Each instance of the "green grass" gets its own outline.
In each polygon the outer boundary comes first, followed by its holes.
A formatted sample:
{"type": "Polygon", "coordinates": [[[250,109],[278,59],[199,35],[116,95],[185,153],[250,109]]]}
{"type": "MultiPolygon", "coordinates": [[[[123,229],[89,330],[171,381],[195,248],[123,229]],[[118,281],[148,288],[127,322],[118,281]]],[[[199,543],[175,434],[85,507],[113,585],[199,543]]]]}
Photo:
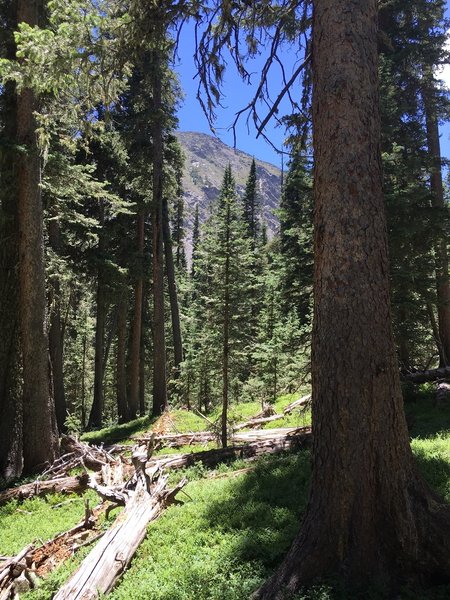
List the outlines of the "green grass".
{"type": "MultiPolygon", "coordinates": [[[[221,465],[213,472],[200,465],[172,473],[170,479],[172,485],[187,475],[189,483],[178,497],[185,504],[169,508],[149,529],[147,538],[141,546],[129,569],[111,595],[112,600],[248,600],[251,594],[273,571],[281,561],[298,529],[307,502],[310,471],[310,454],[306,450],[296,454],[264,457],[252,464],[241,460],[221,465]],[[233,477],[233,471],[250,466],[250,471],[233,477]]],[[[430,392],[421,393],[405,406],[411,423],[412,447],[420,468],[431,485],[450,502],[450,415],[447,407],[435,407],[430,392]]],[[[294,600],[374,600],[380,597],[375,589],[349,594],[339,588],[339,582],[330,580],[297,595],[294,600]]],[[[38,591],[25,595],[27,599],[48,600],[81,559],[77,558],[54,572],[38,591]]],[[[209,424],[195,414],[184,411],[172,411],[170,415],[177,432],[207,429],[209,424]]],[[[444,586],[428,590],[404,589],[395,597],[399,600],[443,600],[450,597],[450,588],[444,586]]],[[[232,407],[231,415],[238,422],[249,418],[261,411],[258,403],[247,403],[232,407]]],[[[267,426],[293,426],[310,424],[310,411],[299,412],[267,426]]],[[[40,521],[53,520],[54,512],[42,501],[33,500],[44,505],[35,512],[40,521]]],[[[280,398],[276,405],[277,413],[303,393],[280,398]]],[[[71,522],[60,523],[60,530],[68,529],[83,513],[81,500],[76,515],[70,516],[71,522]]],[[[4,534],[3,522],[12,530],[15,526],[14,513],[8,523],[0,510],[0,540],[4,534]]],[[[32,527],[21,535],[26,539],[19,547],[30,541],[32,527]]],[[[172,452],[194,451],[194,447],[189,446],[172,452]]],[[[40,537],[51,537],[51,532],[40,537]]],[[[116,433],[110,429],[108,435],[116,433]]]]}
{"type": "Polygon", "coordinates": [[[155,420],[148,417],[142,417],[121,425],[117,425],[85,433],[81,436],[81,440],[93,444],[99,444],[103,443],[107,445],[118,443],[131,443],[129,439],[131,435],[138,435],[147,431],[155,420]]]}
{"type": "Polygon", "coordinates": [[[85,499],[89,499],[91,507],[98,503],[98,495],[93,492],[89,492],[82,497],[62,495],[60,494],[48,495],[45,499],[36,497],[22,502],[12,501],[0,508],[0,555],[15,555],[26,545],[36,540],[45,541],[70,528],[84,517],[85,510],[84,503],[85,499]],[[60,507],[52,508],[59,503],[63,503],[60,507]]]}
{"type": "MultiPolygon", "coordinates": [[[[168,509],[158,521],[150,527],[148,537],[140,548],[132,566],[111,596],[113,599],[190,600],[245,600],[264,579],[284,555],[298,526],[299,518],[306,502],[309,473],[309,456],[305,451],[300,454],[259,460],[255,471],[236,478],[200,480],[191,483],[185,488],[191,499],[179,495],[185,501],[185,505],[168,509]]],[[[228,471],[242,465],[236,462],[228,471]]]]}

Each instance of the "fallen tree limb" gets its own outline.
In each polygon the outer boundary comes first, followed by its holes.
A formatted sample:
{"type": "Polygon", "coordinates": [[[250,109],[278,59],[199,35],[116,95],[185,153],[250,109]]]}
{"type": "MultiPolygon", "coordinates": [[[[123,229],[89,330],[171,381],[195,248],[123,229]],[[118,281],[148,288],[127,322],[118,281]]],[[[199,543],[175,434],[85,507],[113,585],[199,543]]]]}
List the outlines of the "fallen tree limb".
{"type": "Polygon", "coordinates": [[[311,394],[308,394],[293,402],[286,406],[283,412],[285,414],[283,415],[290,414],[294,409],[308,406],[311,402],[311,394]]]}
{"type": "Polygon", "coordinates": [[[8,560],[0,569],[0,599],[6,600],[35,587],[37,583],[37,578],[45,575],[70,556],[79,548],[91,542],[94,538],[97,539],[99,534],[94,529],[100,515],[105,509],[104,505],[99,505],[91,511],[87,503],[85,517],[76,525],[70,529],[58,535],[37,547],[33,544],[29,544],[19,552],[17,556],[8,560]]]}
{"type": "Polygon", "coordinates": [[[84,560],[76,572],[54,597],[54,600],[94,599],[109,592],[130,562],[138,547],[145,537],[148,524],[159,516],[165,507],[174,502],[175,495],[185,485],[186,480],[181,481],[172,491],[167,488],[167,476],[160,476],[156,483],[152,485],[149,492],[144,476],[139,478],[136,489],[126,504],[123,512],[91,552],[84,560]]]}
{"type": "Polygon", "coordinates": [[[248,441],[253,437],[253,441],[246,444],[230,446],[226,448],[209,450],[201,452],[153,457],[146,463],[146,469],[157,467],[164,469],[177,469],[192,466],[199,463],[209,467],[213,467],[222,462],[240,458],[253,459],[264,454],[274,454],[293,449],[307,447],[311,442],[311,428],[306,427],[285,429],[248,432],[235,436],[234,441],[241,439],[248,441]],[[281,432],[276,434],[273,432],[281,432]]]}
{"type": "Polygon", "coordinates": [[[400,377],[402,381],[407,382],[415,383],[417,384],[435,381],[442,379],[450,378],[450,367],[442,367],[444,368],[431,369],[427,370],[408,373],[400,373],[400,377]]]}
{"type": "Polygon", "coordinates": [[[80,475],[73,477],[68,477],[46,480],[39,480],[17,487],[8,489],[0,492],[0,506],[12,500],[16,499],[20,501],[37,496],[44,496],[48,494],[58,493],[69,494],[74,493],[81,494],[88,488],[89,476],[86,472],[80,475]]]}
{"type": "Polygon", "coordinates": [[[274,414],[266,417],[253,418],[245,422],[239,424],[234,427],[234,431],[239,431],[246,428],[258,427],[264,424],[285,418],[285,414],[274,414]]]}

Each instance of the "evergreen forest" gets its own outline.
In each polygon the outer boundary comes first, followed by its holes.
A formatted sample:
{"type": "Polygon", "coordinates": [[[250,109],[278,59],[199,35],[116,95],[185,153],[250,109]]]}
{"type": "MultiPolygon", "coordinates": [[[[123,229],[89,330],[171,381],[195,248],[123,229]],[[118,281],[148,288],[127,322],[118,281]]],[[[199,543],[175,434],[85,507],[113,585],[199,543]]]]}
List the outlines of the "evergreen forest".
{"type": "MultiPolygon", "coordinates": [[[[449,163],[441,150],[442,126],[450,121],[450,91],[440,76],[450,62],[446,0],[0,0],[0,600],[102,598],[164,600],[273,600],[443,599],[450,597],[450,388],[449,163]],[[195,38],[194,60],[198,102],[213,133],[225,101],[228,73],[251,92],[231,126],[238,147],[244,121],[283,158],[283,170],[270,230],[266,217],[268,209],[255,155],[241,187],[230,162],[222,165],[220,190],[209,192],[206,208],[186,194],[186,155],[179,138],[181,36],[186,28],[195,38]],[[282,149],[270,138],[273,125],[284,132],[282,149]],[[274,87],[273,70],[282,75],[274,87]]],[[[196,164],[195,179],[206,182],[207,151],[204,162],[196,164]]]]}

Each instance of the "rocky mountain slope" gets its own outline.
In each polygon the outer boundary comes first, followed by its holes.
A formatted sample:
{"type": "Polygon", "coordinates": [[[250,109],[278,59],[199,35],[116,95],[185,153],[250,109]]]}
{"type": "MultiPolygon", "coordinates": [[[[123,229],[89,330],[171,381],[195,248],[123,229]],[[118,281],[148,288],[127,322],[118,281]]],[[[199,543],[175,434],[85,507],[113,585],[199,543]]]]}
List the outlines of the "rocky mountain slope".
{"type": "MultiPolygon", "coordinates": [[[[208,134],[193,132],[178,132],[177,136],[185,154],[185,166],[183,178],[183,182],[185,197],[185,206],[187,237],[191,236],[195,207],[198,202],[199,208],[199,216],[201,222],[207,218],[211,204],[218,195],[221,186],[226,165],[230,162],[238,193],[242,196],[252,160],[252,156],[242,151],[233,149],[218,139],[208,134]]],[[[281,181],[281,170],[275,166],[256,159],[258,184],[258,196],[261,208],[261,217],[267,225],[269,237],[276,231],[278,220],[274,213],[279,204],[281,181]]],[[[186,245],[190,246],[189,238],[186,245]]]]}

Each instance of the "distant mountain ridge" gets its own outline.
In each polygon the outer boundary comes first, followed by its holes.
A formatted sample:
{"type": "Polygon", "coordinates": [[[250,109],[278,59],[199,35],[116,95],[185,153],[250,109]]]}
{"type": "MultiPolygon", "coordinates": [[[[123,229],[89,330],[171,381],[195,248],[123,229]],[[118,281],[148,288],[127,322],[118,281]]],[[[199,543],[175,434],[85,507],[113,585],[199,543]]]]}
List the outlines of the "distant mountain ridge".
{"type": "MultiPolygon", "coordinates": [[[[183,177],[186,222],[189,239],[192,231],[195,207],[198,202],[200,223],[207,218],[211,204],[218,195],[223,179],[225,167],[230,163],[235,180],[238,194],[243,195],[253,156],[233,148],[211,135],[195,132],[177,132],[177,136],[185,155],[185,164],[183,177]]],[[[257,181],[258,197],[261,209],[261,215],[267,226],[269,237],[277,231],[278,221],[275,212],[279,205],[281,185],[281,169],[269,163],[261,161],[255,157],[257,172],[257,181]]],[[[190,250],[190,238],[186,243],[190,250]]]]}

